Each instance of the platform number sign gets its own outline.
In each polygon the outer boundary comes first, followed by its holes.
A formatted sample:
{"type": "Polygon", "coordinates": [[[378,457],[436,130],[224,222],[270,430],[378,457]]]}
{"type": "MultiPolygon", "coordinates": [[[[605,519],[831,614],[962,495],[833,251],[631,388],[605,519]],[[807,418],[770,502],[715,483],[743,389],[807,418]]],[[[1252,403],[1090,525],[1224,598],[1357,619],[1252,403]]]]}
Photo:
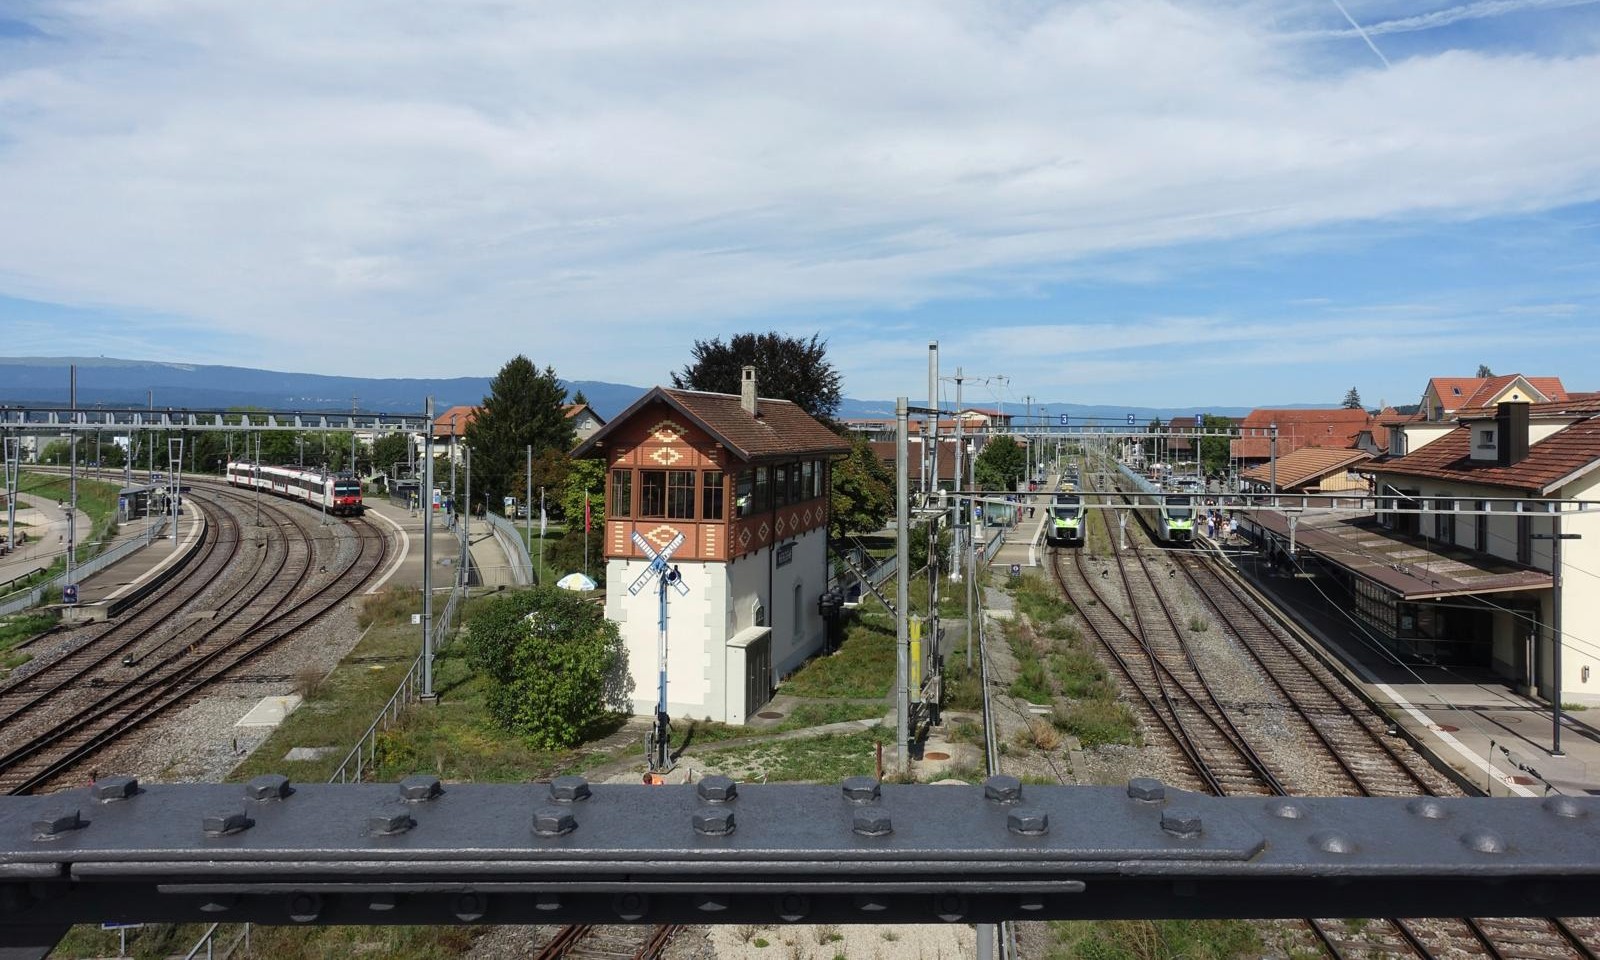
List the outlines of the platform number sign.
{"type": "Polygon", "coordinates": [[[1204,428],[1204,414],[1195,414],[1195,428],[1204,428]]]}
{"type": "Polygon", "coordinates": [[[77,584],[67,584],[62,587],[62,600],[64,604],[77,604],[79,597],[79,588],[77,584]]]}
{"type": "Polygon", "coordinates": [[[1134,414],[1131,413],[1126,416],[1126,422],[1129,427],[1135,425],[1135,421],[1136,419],[1134,414]]]}
{"type": "Polygon", "coordinates": [[[1065,427],[1069,425],[1069,420],[1070,418],[1068,414],[1059,414],[1059,425],[1065,427]]]}

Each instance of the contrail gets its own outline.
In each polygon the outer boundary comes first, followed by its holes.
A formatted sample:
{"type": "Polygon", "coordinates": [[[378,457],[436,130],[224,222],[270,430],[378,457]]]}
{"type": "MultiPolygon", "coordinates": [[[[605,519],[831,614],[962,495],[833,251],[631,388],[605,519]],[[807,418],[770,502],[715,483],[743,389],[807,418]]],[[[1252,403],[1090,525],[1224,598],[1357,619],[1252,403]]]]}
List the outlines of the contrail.
{"type": "Polygon", "coordinates": [[[1371,25],[1366,28],[1368,33],[1373,35],[1424,30],[1445,26],[1467,20],[1495,17],[1518,12],[1590,5],[1597,0],[1480,0],[1480,1],[1416,16],[1401,18],[1371,25]]]}
{"type": "Polygon", "coordinates": [[[1372,51],[1383,63],[1386,68],[1392,68],[1392,64],[1379,49],[1361,26],[1354,19],[1339,0],[1330,0],[1351,25],[1372,51]]]}

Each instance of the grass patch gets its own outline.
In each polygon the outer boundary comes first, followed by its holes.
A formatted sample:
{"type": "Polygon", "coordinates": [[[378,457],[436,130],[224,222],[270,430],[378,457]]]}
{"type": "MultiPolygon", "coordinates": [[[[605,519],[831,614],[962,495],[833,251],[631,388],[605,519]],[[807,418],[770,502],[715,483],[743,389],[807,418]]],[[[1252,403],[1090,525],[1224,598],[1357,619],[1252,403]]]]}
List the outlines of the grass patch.
{"type": "Polygon", "coordinates": [[[1236,957],[1261,955],[1263,945],[1257,928],[1248,922],[1235,920],[1205,921],[1145,921],[1120,920],[1116,921],[1053,921],[1049,924],[1052,941],[1047,956],[1053,960],[1165,960],[1181,957],[1190,960],[1229,960],[1236,957]]]}
{"type": "Polygon", "coordinates": [[[857,610],[846,623],[844,641],[835,653],[811,659],[781,683],[781,693],[810,699],[869,699],[887,697],[895,674],[895,624],[887,614],[857,610]]]}
{"type": "MultiPolygon", "coordinates": [[[[387,590],[367,599],[357,620],[367,625],[365,635],[352,653],[252,755],[229,776],[242,781],[262,773],[281,773],[298,782],[325,782],[392,696],[420,650],[420,628],[410,623],[410,615],[421,610],[418,590],[387,590]],[[327,754],[314,760],[287,761],[282,758],[293,747],[332,747],[327,754]]],[[[397,724],[378,735],[375,762],[368,765],[368,780],[396,780],[412,773],[424,772],[459,781],[520,781],[544,776],[576,756],[570,751],[538,751],[494,725],[487,708],[487,683],[468,668],[461,650],[452,646],[441,651],[435,662],[435,689],[440,699],[436,704],[406,706],[397,724]]]]}
{"type": "Polygon", "coordinates": [[[872,775],[876,770],[876,746],[893,740],[893,730],[880,729],[850,734],[834,734],[790,740],[780,740],[717,752],[716,764],[725,774],[738,780],[764,780],[768,782],[794,782],[835,783],[849,776],[872,775]]]}
{"type": "Polygon", "coordinates": [[[18,643],[42,632],[55,625],[59,618],[56,612],[25,613],[10,617],[0,622],[0,652],[7,651],[18,643]]]}
{"type": "Polygon", "coordinates": [[[1052,714],[1052,722],[1057,728],[1078,738],[1085,747],[1109,744],[1141,745],[1141,739],[1132,711],[1122,702],[1108,698],[1081,699],[1056,707],[1052,714]]]}
{"type": "MultiPolygon", "coordinates": [[[[78,559],[87,559],[100,551],[100,541],[115,531],[116,514],[120,484],[84,479],[80,477],[77,482],[77,505],[91,520],[91,530],[78,532],[78,559]]],[[[19,480],[19,493],[65,502],[70,498],[71,486],[67,476],[23,472],[19,480]]]]}

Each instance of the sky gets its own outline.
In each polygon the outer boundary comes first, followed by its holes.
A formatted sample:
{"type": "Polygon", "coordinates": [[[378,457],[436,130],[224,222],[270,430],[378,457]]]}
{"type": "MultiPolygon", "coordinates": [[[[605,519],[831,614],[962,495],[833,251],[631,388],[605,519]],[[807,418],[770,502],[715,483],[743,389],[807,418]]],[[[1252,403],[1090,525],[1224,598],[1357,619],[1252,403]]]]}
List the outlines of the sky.
{"type": "Polygon", "coordinates": [[[0,0],[0,352],[14,356],[96,355],[380,377],[489,375],[517,352],[569,379],[656,384],[687,363],[694,340],[764,330],[824,337],[850,397],[926,396],[928,340],[939,340],[942,375],[964,371],[969,398],[1162,406],[1338,403],[1354,385],[1368,404],[1416,402],[1429,376],[1494,371],[1561,376],[1570,390],[1600,386],[1600,0],[1232,0],[674,2],[490,2],[115,0],[0,0]]]}

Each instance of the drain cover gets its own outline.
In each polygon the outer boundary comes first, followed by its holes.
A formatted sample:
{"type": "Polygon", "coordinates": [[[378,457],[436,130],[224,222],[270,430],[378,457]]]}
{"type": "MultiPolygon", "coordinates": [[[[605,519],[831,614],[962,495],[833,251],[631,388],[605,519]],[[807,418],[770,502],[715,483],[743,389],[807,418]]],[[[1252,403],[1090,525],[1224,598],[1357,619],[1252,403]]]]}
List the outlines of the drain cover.
{"type": "Polygon", "coordinates": [[[924,759],[940,761],[951,759],[948,753],[937,751],[928,751],[924,753],[924,759]]]}
{"type": "Polygon", "coordinates": [[[784,717],[785,713],[774,711],[762,711],[757,714],[757,717],[763,719],[780,719],[784,717]]]}

